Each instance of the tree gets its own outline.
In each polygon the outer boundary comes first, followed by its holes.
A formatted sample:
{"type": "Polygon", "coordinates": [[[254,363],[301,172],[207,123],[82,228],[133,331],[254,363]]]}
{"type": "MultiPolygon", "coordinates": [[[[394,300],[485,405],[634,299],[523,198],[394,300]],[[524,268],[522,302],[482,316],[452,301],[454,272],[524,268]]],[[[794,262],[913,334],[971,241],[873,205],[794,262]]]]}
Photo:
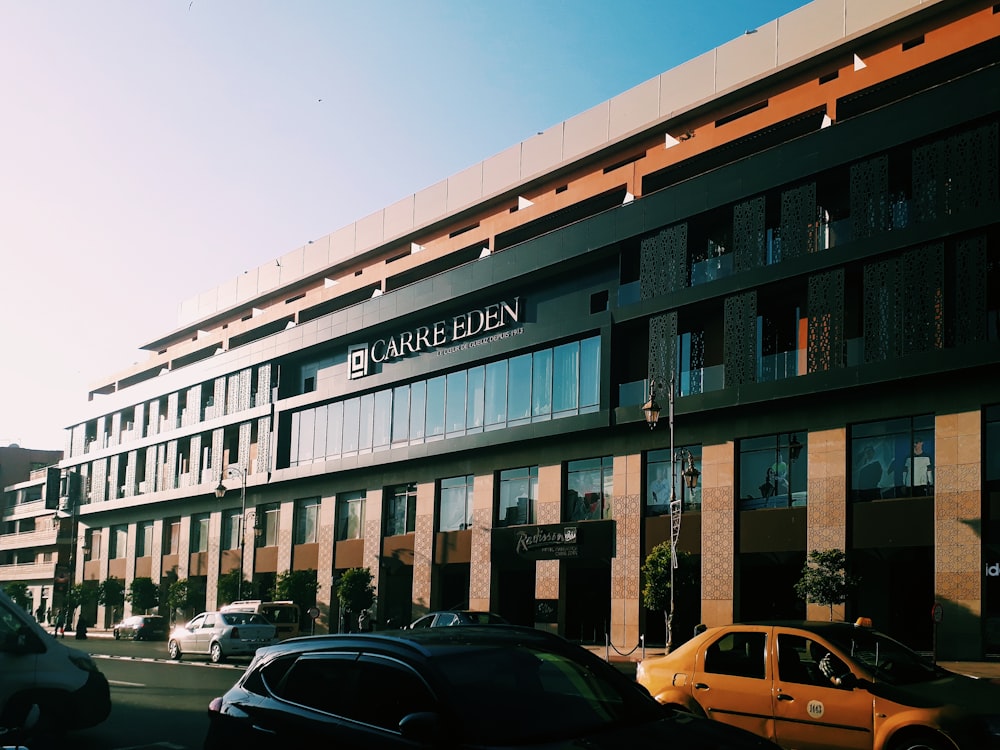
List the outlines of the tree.
{"type": "Polygon", "coordinates": [[[189,605],[190,588],[187,579],[179,579],[170,583],[167,590],[166,601],[171,622],[175,621],[175,616],[178,611],[185,611],[189,605]]]}
{"type": "Polygon", "coordinates": [[[219,576],[217,587],[217,593],[218,601],[224,603],[230,603],[242,599],[242,590],[248,590],[249,586],[247,581],[242,581],[242,571],[238,569],[233,569],[226,573],[219,576]]]}
{"type": "Polygon", "coordinates": [[[17,606],[23,609],[27,609],[31,600],[27,584],[20,582],[12,582],[3,585],[4,590],[17,606]]]}
{"type": "Polygon", "coordinates": [[[336,593],[342,611],[352,615],[371,608],[375,600],[375,590],[372,582],[373,576],[368,568],[350,568],[342,574],[336,585],[336,593]]]}
{"type": "Polygon", "coordinates": [[[289,600],[299,605],[303,611],[315,604],[318,585],[316,571],[312,569],[284,571],[278,574],[275,585],[274,594],[275,600],[289,600]]]}
{"type": "Polygon", "coordinates": [[[144,613],[159,605],[159,593],[158,588],[149,577],[137,577],[132,580],[126,599],[132,604],[133,610],[138,610],[144,613]]]}
{"type": "MultiPolygon", "coordinates": [[[[672,646],[671,577],[671,545],[668,540],[655,546],[644,562],[641,571],[643,583],[642,596],[643,606],[652,611],[662,611],[664,616],[667,644],[668,648],[672,646]]],[[[688,553],[677,552],[678,567],[673,571],[673,583],[678,588],[695,583],[695,573],[688,553]]]]}
{"type": "Polygon", "coordinates": [[[857,578],[848,574],[846,568],[846,553],[838,548],[824,551],[814,550],[810,552],[803,567],[801,579],[793,586],[797,596],[805,601],[829,607],[830,621],[833,621],[833,608],[835,604],[842,604],[856,588],[859,582],[857,578]]]}
{"type": "Polygon", "coordinates": [[[123,580],[113,576],[109,576],[98,585],[97,592],[97,603],[102,606],[111,608],[115,619],[120,614],[125,600],[125,592],[123,580]]]}

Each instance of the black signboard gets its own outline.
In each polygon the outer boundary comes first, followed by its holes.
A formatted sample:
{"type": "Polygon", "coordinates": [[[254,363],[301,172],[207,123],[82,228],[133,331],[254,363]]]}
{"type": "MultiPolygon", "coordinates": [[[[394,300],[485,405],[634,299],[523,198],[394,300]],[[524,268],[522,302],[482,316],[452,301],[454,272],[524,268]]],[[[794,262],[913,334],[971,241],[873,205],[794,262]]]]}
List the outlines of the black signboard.
{"type": "Polygon", "coordinates": [[[599,520],[595,521],[567,522],[556,524],[538,524],[494,529],[492,540],[492,562],[501,564],[522,561],[562,559],[612,559],[615,555],[615,520],[599,520]]]}

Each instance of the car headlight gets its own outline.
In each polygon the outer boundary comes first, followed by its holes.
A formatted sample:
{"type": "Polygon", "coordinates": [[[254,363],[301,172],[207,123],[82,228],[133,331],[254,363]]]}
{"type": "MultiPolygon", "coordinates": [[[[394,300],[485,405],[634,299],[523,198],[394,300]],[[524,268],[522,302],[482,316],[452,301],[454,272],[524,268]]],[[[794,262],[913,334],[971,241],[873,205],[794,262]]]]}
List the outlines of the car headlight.
{"type": "Polygon", "coordinates": [[[78,668],[84,671],[92,673],[99,673],[99,670],[96,664],[90,656],[83,653],[71,654],[69,656],[70,661],[78,668]]]}

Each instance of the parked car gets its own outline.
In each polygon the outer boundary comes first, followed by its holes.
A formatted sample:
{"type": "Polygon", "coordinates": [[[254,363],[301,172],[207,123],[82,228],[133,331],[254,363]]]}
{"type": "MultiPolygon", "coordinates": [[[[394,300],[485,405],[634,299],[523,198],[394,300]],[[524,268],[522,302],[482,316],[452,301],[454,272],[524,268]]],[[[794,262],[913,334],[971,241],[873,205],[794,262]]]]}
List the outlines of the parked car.
{"type": "Polygon", "coordinates": [[[1000,685],[950,672],[861,621],[857,624],[838,622],[768,622],[730,625],[708,629],[666,656],[644,659],[637,668],[637,680],[662,704],[748,730],[776,741],[782,748],[861,748],[868,750],[982,750],[1000,747],[1000,685]]]}
{"type": "Polygon", "coordinates": [[[411,629],[460,625],[480,625],[507,624],[506,620],[499,615],[489,612],[485,612],[465,610],[448,610],[431,612],[417,619],[408,626],[411,629]]]}
{"type": "Polygon", "coordinates": [[[163,616],[155,615],[136,615],[125,619],[113,626],[113,635],[115,639],[150,640],[165,640],[169,632],[167,621],[163,616]]]}
{"type": "MultiPolygon", "coordinates": [[[[24,729],[30,722],[38,733],[46,734],[91,727],[103,722],[112,711],[109,683],[89,654],[65,645],[43,629],[39,623],[0,589],[0,726],[24,729]]],[[[2,744],[7,746],[9,738],[2,738],[2,744]]]]}
{"type": "Polygon", "coordinates": [[[207,654],[213,663],[219,663],[232,656],[242,656],[253,655],[259,648],[277,643],[276,627],[260,614],[245,612],[226,612],[212,611],[201,613],[184,625],[176,625],[170,633],[168,641],[168,653],[171,659],[180,660],[184,654],[207,654]]]}
{"type": "Polygon", "coordinates": [[[594,654],[551,633],[517,626],[471,626],[302,637],[260,650],[232,689],[210,703],[205,750],[295,747],[392,748],[555,748],[587,747],[591,750],[654,747],[742,750],[776,748],[772,743],[732,727],[663,709],[631,679],[594,654]]]}

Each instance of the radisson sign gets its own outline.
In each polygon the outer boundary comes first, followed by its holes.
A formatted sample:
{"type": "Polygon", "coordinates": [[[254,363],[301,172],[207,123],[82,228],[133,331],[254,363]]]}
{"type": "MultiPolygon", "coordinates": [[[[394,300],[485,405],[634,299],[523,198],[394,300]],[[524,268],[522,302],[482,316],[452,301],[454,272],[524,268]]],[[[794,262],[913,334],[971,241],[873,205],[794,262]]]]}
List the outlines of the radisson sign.
{"type": "Polygon", "coordinates": [[[513,327],[522,321],[523,312],[520,297],[516,297],[462,313],[453,317],[377,340],[370,344],[357,344],[348,348],[349,379],[357,379],[370,374],[371,363],[379,364],[400,359],[407,356],[448,347],[448,351],[473,343],[480,344],[520,333],[522,329],[513,327]]]}

